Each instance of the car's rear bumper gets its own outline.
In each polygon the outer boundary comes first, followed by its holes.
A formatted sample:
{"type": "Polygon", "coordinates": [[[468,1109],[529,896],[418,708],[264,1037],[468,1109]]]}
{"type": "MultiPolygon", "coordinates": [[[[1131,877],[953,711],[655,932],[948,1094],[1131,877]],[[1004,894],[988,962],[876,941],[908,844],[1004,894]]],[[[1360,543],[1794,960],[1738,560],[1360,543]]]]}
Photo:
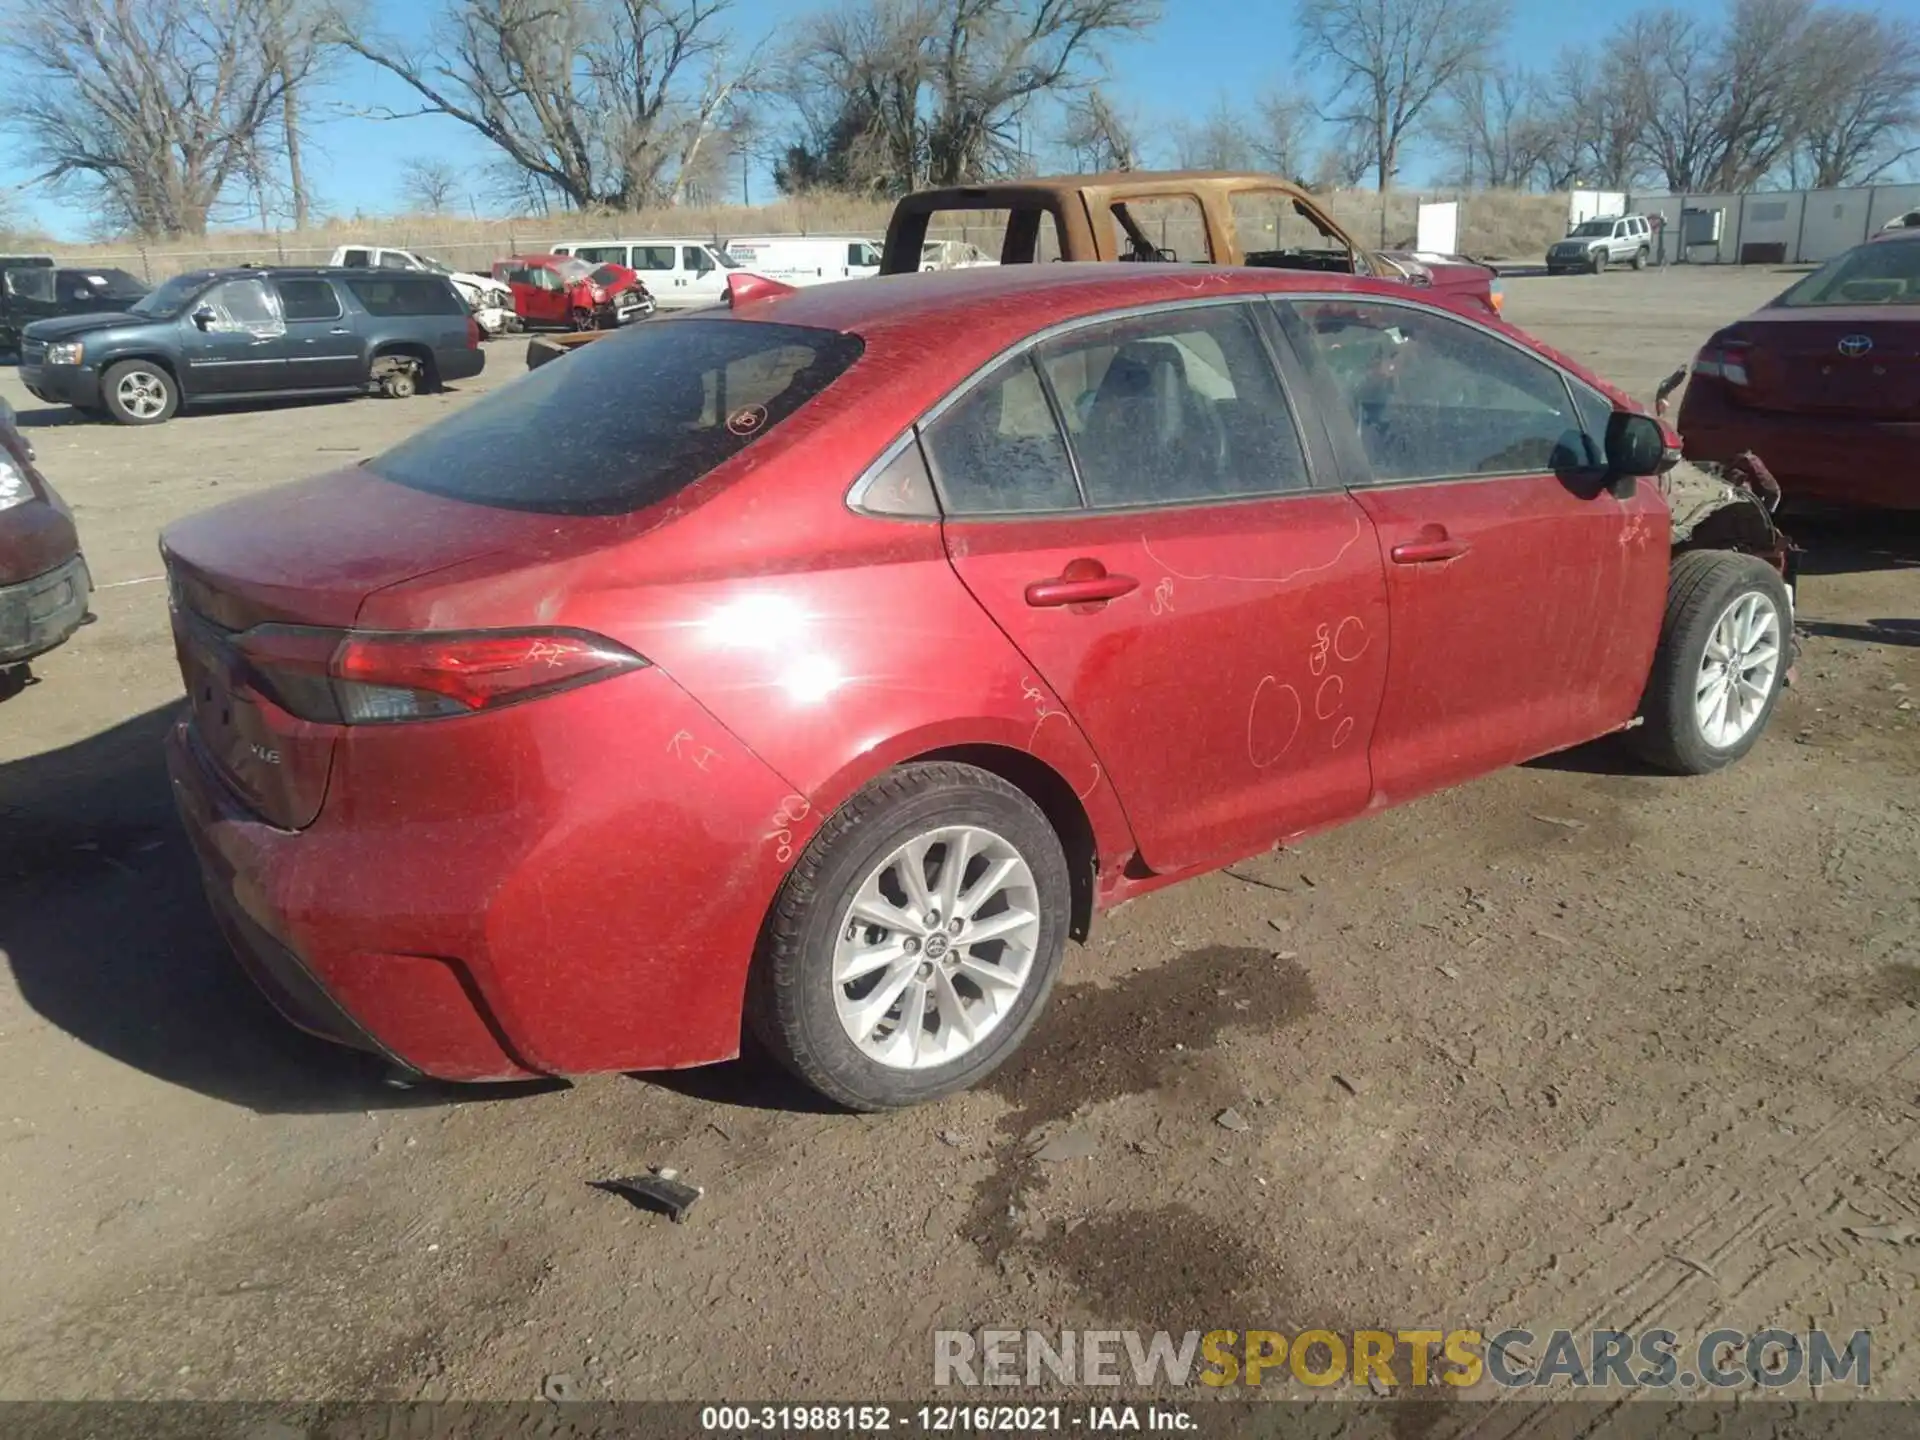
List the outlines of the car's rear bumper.
{"type": "Polygon", "coordinates": [[[1721,462],[1751,450],[1781,483],[1784,505],[1813,504],[1911,511],[1920,510],[1920,423],[1875,421],[1830,415],[1803,415],[1741,408],[1728,403],[1716,382],[1696,380],[1689,384],[1677,422],[1689,460],[1721,462]]]}
{"type": "Polygon", "coordinates": [[[77,554],[47,572],[17,584],[0,587],[0,664],[18,664],[50,651],[66,641],[84,621],[93,584],[83,555],[77,554]]]}
{"type": "Polygon", "coordinates": [[[466,1081],[687,1066],[737,1055],[746,971],[764,914],[803,828],[789,821],[790,840],[767,840],[790,806],[785,785],[658,671],[643,671],[491,714],[411,726],[364,727],[338,742],[321,816],[304,831],[281,830],[249,811],[214,769],[184,718],[166,745],[173,792],[223,930],[245,969],[287,1018],[305,1030],[437,1078],[466,1081]]]}
{"type": "Polygon", "coordinates": [[[97,408],[100,403],[100,379],[89,367],[70,365],[23,365],[17,371],[18,378],[30,394],[43,401],[56,404],[67,404],[83,408],[97,408]]]}

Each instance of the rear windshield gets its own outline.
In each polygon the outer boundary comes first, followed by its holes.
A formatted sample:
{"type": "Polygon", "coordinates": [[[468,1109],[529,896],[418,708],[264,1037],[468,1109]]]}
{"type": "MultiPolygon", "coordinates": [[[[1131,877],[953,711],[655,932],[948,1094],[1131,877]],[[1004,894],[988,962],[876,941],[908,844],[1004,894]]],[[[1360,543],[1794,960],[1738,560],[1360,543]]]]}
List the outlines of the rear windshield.
{"type": "Polygon", "coordinates": [[[342,277],[344,283],[367,312],[376,316],[463,315],[466,308],[448,281],[430,276],[412,276],[387,272],[373,272],[342,277]]]}
{"type": "Polygon", "coordinates": [[[702,477],[800,409],[844,372],[864,349],[858,337],[825,330],[729,320],[674,320],[647,324],[599,339],[550,362],[370,461],[369,468],[398,484],[475,503],[559,514],[615,514],[638,510],[668,497],[702,477]]]}
{"type": "Polygon", "coordinates": [[[1902,239],[1867,243],[1843,254],[1793,286],[1775,303],[1789,307],[1844,306],[1879,304],[1920,305],[1920,241],[1902,239]]]}

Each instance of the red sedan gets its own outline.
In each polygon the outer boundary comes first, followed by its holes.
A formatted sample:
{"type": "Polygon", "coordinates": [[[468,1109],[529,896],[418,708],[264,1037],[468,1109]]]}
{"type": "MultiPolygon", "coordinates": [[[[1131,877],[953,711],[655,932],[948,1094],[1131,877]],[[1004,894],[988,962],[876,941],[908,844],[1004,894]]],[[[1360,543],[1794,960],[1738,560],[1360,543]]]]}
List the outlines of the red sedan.
{"type": "Polygon", "coordinates": [[[1653,477],[1674,455],[1658,423],[1509,327],[1426,302],[1403,286],[1319,274],[1090,265],[965,270],[794,290],[736,279],[730,307],[635,327],[546,366],[363,464],[180,522],[162,540],[189,709],[169,741],[172,781],[222,925],[244,964],[295,1023],[438,1077],[473,1079],[696,1065],[735,1056],[746,1022],[805,1080],[852,1107],[903,1106],[973,1084],[1019,1046],[1095,910],[1378,808],[1625,727],[1671,768],[1708,771],[1743,755],[1762,731],[1789,663],[1790,598],[1774,566],[1736,550],[1670,550],[1668,505],[1653,477]]]}
{"type": "Polygon", "coordinates": [[[1787,501],[1905,510],[1920,509],[1920,230],[1892,230],[1835,258],[1752,315],[1715,334],[1697,356],[1678,420],[1689,459],[1727,462],[1746,450],[1756,453],[1780,481],[1787,501]]]}

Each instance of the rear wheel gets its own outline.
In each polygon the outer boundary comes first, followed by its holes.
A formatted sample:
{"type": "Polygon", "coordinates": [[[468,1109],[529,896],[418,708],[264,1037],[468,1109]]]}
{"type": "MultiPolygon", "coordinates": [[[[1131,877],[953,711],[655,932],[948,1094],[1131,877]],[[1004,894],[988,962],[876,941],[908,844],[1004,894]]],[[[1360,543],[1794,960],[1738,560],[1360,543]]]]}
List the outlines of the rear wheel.
{"type": "Polygon", "coordinates": [[[1728,551],[1691,551],[1674,557],[1663,629],[1642,707],[1643,725],[1628,734],[1633,747],[1651,763],[1680,774],[1704,774],[1722,768],[1748,753],[1764,730],[1782,688],[1790,654],[1792,612],[1784,582],[1769,564],[1752,556],[1728,551]]]}
{"type": "Polygon", "coordinates": [[[165,369],[149,361],[124,361],[109,368],[102,377],[102,401],[108,414],[119,424],[138,426],[162,423],[172,417],[178,408],[179,394],[177,384],[165,369]]]}
{"type": "Polygon", "coordinates": [[[989,772],[954,763],[906,765],[869,786],[833,816],[804,850],[776,900],[748,985],[748,1020],[757,1038],[781,1063],[821,1093],[856,1110],[881,1110],[934,1100],[978,1083],[1017,1050],[1041,1010],[1060,965],[1071,908],[1068,868],[1060,842],[1045,816],[1025,794],[989,772]]]}
{"type": "Polygon", "coordinates": [[[1646,246],[1642,246],[1636,252],[1632,260],[1632,268],[1636,271],[1643,271],[1647,266],[1649,259],[1649,251],[1646,246]]]}

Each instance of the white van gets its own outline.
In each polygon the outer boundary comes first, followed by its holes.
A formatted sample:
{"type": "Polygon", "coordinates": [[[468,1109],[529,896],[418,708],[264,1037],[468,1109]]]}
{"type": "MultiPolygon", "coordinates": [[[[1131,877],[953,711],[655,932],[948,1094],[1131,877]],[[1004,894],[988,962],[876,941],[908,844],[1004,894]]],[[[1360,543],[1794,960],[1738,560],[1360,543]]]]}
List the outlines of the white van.
{"type": "Polygon", "coordinates": [[[858,237],[834,236],[788,235],[729,239],[725,248],[734,261],[759,275],[798,287],[848,279],[873,277],[881,271],[882,251],[879,243],[858,237]]]}
{"type": "Polygon", "coordinates": [[[724,252],[703,240],[671,237],[649,237],[645,238],[564,242],[553,246],[552,253],[577,257],[593,264],[616,264],[637,271],[661,311],[682,310],[718,304],[725,298],[727,272],[741,267],[724,252]]]}

